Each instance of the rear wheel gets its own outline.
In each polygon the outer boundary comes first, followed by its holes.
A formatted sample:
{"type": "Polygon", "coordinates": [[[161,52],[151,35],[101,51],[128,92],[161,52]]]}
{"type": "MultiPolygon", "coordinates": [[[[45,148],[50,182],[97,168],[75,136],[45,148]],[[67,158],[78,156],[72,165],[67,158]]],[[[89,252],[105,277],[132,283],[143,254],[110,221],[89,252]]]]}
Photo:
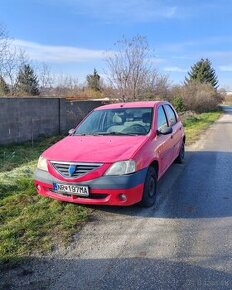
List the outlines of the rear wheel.
{"type": "Polygon", "coordinates": [[[183,163],[185,155],[185,146],[184,141],[181,146],[179,154],[175,161],[177,163],[181,163],[179,164],[183,163]]]}
{"type": "Polygon", "coordinates": [[[157,179],[157,175],[156,171],[153,167],[150,166],[148,169],[145,181],[144,186],[143,196],[141,201],[140,204],[143,207],[150,207],[154,205],[156,200],[157,179]]]}

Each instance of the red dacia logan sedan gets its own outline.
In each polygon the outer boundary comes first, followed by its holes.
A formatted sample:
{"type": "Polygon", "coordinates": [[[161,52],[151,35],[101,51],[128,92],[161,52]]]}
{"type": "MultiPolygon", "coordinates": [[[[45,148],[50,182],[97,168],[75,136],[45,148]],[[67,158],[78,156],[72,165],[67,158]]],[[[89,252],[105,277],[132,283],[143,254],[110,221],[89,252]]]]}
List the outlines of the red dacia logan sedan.
{"type": "Polygon", "coordinates": [[[184,152],[185,136],[182,123],[176,112],[170,103],[161,101],[151,102],[146,101],[105,105],[94,109],[76,128],[69,131],[69,136],[63,139],[43,152],[39,159],[35,175],[35,184],[38,194],[63,201],[81,204],[115,205],[126,206],[138,203],[146,207],[150,207],[155,203],[157,182],[174,161],[181,163],[184,158],[184,152]]]}

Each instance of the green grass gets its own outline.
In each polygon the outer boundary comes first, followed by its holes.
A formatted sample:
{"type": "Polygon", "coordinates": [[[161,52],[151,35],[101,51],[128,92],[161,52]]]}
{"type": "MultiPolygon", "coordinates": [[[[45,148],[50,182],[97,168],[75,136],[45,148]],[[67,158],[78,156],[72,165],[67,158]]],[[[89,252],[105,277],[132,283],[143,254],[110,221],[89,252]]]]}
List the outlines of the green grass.
{"type": "Polygon", "coordinates": [[[33,175],[39,155],[43,150],[59,139],[56,137],[45,139],[35,142],[33,148],[30,143],[21,145],[4,146],[0,146],[0,162],[1,166],[0,171],[0,262],[11,260],[16,258],[33,254],[44,253],[50,251],[59,244],[67,244],[70,240],[74,232],[76,232],[87,218],[89,210],[83,206],[61,202],[40,196],[36,193],[33,182],[33,175]]]}
{"type": "Polygon", "coordinates": [[[186,137],[186,141],[187,145],[191,144],[199,139],[201,132],[205,130],[220,117],[221,113],[220,111],[216,111],[214,112],[210,112],[199,114],[194,114],[194,115],[183,118],[183,124],[185,129],[186,137]]]}
{"type": "Polygon", "coordinates": [[[6,172],[29,162],[37,160],[40,153],[45,149],[60,139],[60,137],[54,136],[56,137],[44,138],[39,140],[35,142],[32,147],[31,142],[26,143],[22,144],[18,144],[5,146],[0,146],[0,161],[1,163],[0,172],[6,172]]]}

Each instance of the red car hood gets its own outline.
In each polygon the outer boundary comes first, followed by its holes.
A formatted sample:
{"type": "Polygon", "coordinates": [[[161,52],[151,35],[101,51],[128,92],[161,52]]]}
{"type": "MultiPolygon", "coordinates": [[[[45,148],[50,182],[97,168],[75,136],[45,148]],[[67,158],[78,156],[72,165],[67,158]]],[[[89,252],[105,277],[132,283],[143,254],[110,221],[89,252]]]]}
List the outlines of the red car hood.
{"type": "Polygon", "coordinates": [[[86,162],[95,162],[110,163],[115,162],[121,160],[127,160],[133,157],[134,154],[148,138],[147,136],[68,136],[62,140],[52,146],[46,150],[42,155],[49,160],[63,161],[86,162]]]}

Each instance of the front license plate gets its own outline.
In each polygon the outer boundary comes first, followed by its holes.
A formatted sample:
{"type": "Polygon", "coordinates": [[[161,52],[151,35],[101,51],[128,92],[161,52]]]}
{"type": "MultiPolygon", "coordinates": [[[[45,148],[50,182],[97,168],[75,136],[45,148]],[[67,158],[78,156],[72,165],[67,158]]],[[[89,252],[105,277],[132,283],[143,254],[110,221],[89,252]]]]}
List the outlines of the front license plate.
{"type": "Polygon", "coordinates": [[[55,192],[61,193],[65,193],[67,194],[81,196],[88,197],[89,195],[89,188],[86,186],[69,185],[65,184],[53,183],[53,187],[55,192]]]}

